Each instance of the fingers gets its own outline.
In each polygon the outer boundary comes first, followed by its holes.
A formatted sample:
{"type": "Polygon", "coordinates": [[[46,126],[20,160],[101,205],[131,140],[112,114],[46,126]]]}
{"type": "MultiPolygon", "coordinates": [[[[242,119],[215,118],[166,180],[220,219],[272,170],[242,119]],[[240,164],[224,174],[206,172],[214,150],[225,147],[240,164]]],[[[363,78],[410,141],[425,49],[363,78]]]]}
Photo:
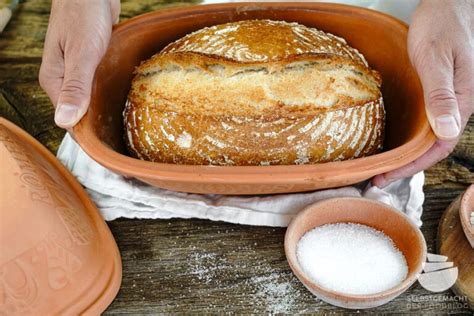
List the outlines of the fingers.
{"type": "Polygon", "coordinates": [[[448,53],[440,52],[437,48],[434,42],[433,46],[426,50],[424,60],[416,65],[424,91],[425,105],[428,119],[432,128],[438,139],[448,141],[458,138],[461,131],[461,117],[458,103],[454,89],[453,82],[453,73],[454,65],[453,58],[448,53]]]}
{"type": "Polygon", "coordinates": [[[112,9],[117,18],[120,12],[120,4],[118,0],[104,1],[88,1],[73,0],[53,2],[39,77],[40,84],[47,93],[56,109],[55,116],[55,122],[59,126],[70,130],[82,117],[86,112],[90,100],[91,88],[95,70],[107,48],[110,39],[112,26],[112,9]]]}
{"type": "Polygon", "coordinates": [[[56,107],[58,97],[61,89],[63,78],[64,71],[62,70],[56,69],[52,66],[47,63],[48,62],[43,61],[40,68],[39,77],[39,82],[41,87],[48,95],[52,102],[54,107],[56,107]]]}
{"type": "Polygon", "coordinates": [[[91,89],[94,73],[101,56],[87,50],[83,49],[75,52],[68,52],[65,57],[65,66],[64,77],[59,94],[57,104],[55,115],[55,121],[58,126],[65,128],[70,128],[76,124],[82,117],[86,113],[90,98],[91,89]]]}
{"type": "Polygon", "coordinates": [[[408,46],[410,58],[420,78],[424,92],[425,106],[428,119],[432,128],[438,139],[429,151],[415,161],[396,170],[374,177],[373,184],[382,188],[391,182],[414,174],[430,167],[447,156],[454,148],[470,116],[474,110],[474,98],[473,93],[474,81],[473,52],[472,37],[469,22],[472,2],[466,1],[449,2],[445,1],[422,1],[415,14],[409,31],[408,46]]]}
{"type": "Polygon", "coordinates": [[[439,161],[447,157],[452,151],[456,145],[456,141],[441,141],[439,140],[421,157],[407,165],[395,170],[389,172],[384,174],[378,175],[372,179],[372,184],[378,187],[382,188],[386,186],[392,182],[403,178],[411,176],[434,165],[439,161]]]}
{"type": "Polygon", "coordinates": [[[57,30],[50,22],[47,33],[43,52],[42,61],[39,73],[39,82],[41,87],[48,95],[52,102],[54,107],[56,107],[64,76],[64,59],[63,52],[59,44],[57,30]]]}
{"type": "Polygon", "coordinates": [[[111,12],[113,24],[115,24],[119,23],[120,14],[121,10],[121,5],[120,0],[110,0],[111,12]]]}
{"type": "MultiPolygon", "coordinates": [[[[459,88],[454,83],[459,74],[465,71],[467,64],[459,61],[459,48],[470,41],[469,22],[470,18],[468,1],[449,2],[445,1],[422,1],[413,17],[413,21],[410,27],[408,38],[408,47],[410,58],[420,78],[423,87],[426,112],[431,126],[438,139],[449,141],[458,138],[462,130],[463,120],[463,114],[460,109],[459,88]]],[[[472,51],[472,47],[466,51],[472,51]]],[[[472,52],[467,54],[472,56],[472,52]]]]}
{"type": "Polygon", "coordinates": [[[455,62],[454,73],[454,85],[457,99],[461,115],[461,127],[465,126],[470,116],[474,111],[474,39],[469,43],[463,43],[454,53],[455,62]]]}
{"type": "MultiPolygon", "coordinates": [[[[57,105],[55,115],[55,121],[58,126],[65,128],[70,128],[77,124],[86,112],[89,105],[93,79],[96,69],[106,50],[110,36],[111,29],[110,15],[108,19],[104,18],[100,21],[84,25],[81,25],[82,28],[80,32],[76,32],[76,36],[67,39],[64,46],[64,76],[57,101],[57,105]],[[89,35],[94,32],[97,33],[93,36],[89,35]]],[[[106,14],[104,12],[101,17],[106,14]]]]}

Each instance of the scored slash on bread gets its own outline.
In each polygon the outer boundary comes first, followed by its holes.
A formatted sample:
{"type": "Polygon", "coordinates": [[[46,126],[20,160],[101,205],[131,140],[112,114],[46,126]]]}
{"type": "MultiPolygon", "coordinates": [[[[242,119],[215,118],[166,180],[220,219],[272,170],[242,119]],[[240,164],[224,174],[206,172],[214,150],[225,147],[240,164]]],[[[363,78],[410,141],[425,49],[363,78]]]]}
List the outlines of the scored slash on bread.
{"type": "Polygon", "coordinates": [[[231,23],[205,28],[190,34],[170,44],[157,54],[137,67],[124,113],[126,143],[132,155],[142,159],[160,162],[190,164],[239,165],[303,164],[350,159],[375,153],[381,149],[385,116],[380,88],[381,83],[380,74],[369,68],[363,56],[339,37],[295,23],[264,20],[252,20],[231,23]]]}

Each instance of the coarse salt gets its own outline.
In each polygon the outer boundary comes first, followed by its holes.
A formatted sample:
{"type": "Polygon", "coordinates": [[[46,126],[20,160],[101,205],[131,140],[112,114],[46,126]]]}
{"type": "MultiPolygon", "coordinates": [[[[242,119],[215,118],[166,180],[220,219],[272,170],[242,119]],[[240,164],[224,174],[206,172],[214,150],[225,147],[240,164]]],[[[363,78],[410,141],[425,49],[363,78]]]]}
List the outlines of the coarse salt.
{"type": "Polygon", "coordinates": [[[297,259],[303,271],[317,284],[327,289],[347,294],[364,295],[378,293],[394,287],[402,282],[407,277],[408,269],[404,255],[398,250],[391,239],[380,231],[365,225],[350,223],[338,223],[319,226],[304,234],[297,246],[297,259]]]}

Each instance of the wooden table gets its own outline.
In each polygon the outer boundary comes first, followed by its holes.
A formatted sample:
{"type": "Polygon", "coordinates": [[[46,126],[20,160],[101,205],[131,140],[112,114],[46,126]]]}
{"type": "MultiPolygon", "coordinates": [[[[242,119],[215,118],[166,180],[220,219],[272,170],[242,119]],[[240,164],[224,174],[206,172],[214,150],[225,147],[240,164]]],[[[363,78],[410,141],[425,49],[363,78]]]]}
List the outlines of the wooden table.
{"type": "MultiPolygon", "coordinates": [[[[167,312],[229,312],[250,313],[273,312],[332,312],[336,313],[347,312],[316,299],[293,276],[286,262],[283,247],[285,229],[244,226],[201,220],[117,220],[109,223],[121,251],[123,263],[123,283],[117,298],[107,310],[108,314],[167,312]]],[[[24,3],[0,37],[0,114],[24,128],[52,151],[56,152],[64,131],[54,126],[52,105],[37,81],[50,7],[49,0],[29,0],[24,3]]],[[[429,251],[434,252],[438,222],[447,205],[470,184],[474,182],[474,120],[472,116],[460,142],[451,156],[430,169],[426,173],[425,199],[422,230],[427,241],[429,251]]],[[[423,313],[468,313],[468,309],[463,304],[453,300],[455,296],[449,291],[437,294],[430,293],[417,284],[393,301],[371,312],[423,313]]],[[[122,0],[122,20],[172,4],[186,5],[185,1],[122,0]]],[[[8,0],[0,0],[0,7],[7,4],[8,0]]]]}

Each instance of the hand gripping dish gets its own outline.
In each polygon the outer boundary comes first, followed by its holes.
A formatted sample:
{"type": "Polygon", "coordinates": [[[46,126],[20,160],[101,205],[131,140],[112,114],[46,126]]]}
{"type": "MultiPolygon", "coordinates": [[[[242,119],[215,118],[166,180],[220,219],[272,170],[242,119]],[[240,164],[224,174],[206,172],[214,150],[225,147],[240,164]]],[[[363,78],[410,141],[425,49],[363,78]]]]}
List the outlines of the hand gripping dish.
{"type": "MultiPolygon", "coordinates": [[[[308,2],[264,3],[230,3],[200,6],[188,6],[152,12],[130,19],[115,26],[107,51],[96,71],[92,88],[91,101],[86,115],[73,129],[75,139],[89,156],[105,167],[119,174],[135,178],[160,188],[186,192],[222,194],[263,194],[297,192],[348,185],[397,168],[414,160],[427,151],[436,139],[430,128],[425,112],[421,85],[407,53],[407,25],[392,17],[373,10],[335,4],[308,2]],[[340,36],[361,52],[371,66],[379,72],[383,81],[381,88],[386,113],[383,148],[382,152],[359,158],[333,162],[295,165],[245,166],[194,165],[146,161],[129,156],[124,136],[123,113],[134,75],[133,72],[140,63],[182,37],[203,28],[242,20],[268,20],[294,22],[340,36]]],[[[186,146],[189,139],[185,137],[179,141],[186,146]]]]}
{"type": "Polygon", "coordinates": [[[213,26],[196,31],[170,44],[136,69],[124,114],[125,128],[125,140],[132,155],[141,159],[167,163],[215,165],[283,165],[316,163],[356,158],[376,153],[381,149],[385,114],[380,90],[381,76],[369,67],[364,57],[341,38],[297,23],[266,20],[247,20],[213,26]]]}
{"type": "Polygon", "coordinates": [[[0,118],[0,224],[0,315],[99,315],[112,302],[118,291],[121,280],[121,264],[120,255],[112,235],[98,211],[81,186],[50,152],[24,131],[4,119],[0,118]]]}

